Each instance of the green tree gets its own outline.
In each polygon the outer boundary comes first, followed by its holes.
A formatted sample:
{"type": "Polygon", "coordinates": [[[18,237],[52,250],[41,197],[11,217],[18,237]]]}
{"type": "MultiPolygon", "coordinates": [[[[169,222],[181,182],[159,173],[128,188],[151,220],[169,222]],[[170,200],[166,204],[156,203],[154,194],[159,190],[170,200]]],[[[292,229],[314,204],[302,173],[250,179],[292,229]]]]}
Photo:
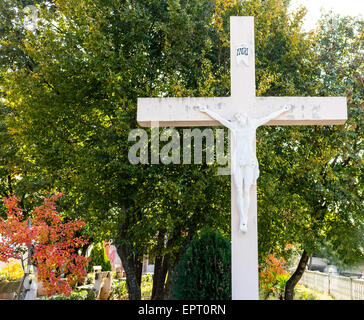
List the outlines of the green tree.
{"type": "Polygon", "coordinates": [[[287,243],[293,244],[303,252],[296,270],[286,285],[285,299],[293,299],[294,288],[301,277],[307,264],[310,254],[317,251],[324,245],[340,253],[342,260],[354,262],[363,259],[363,208],[360,199],[362,195],[362,154],[359,149],[363,134],[360,124],[363,120],[362,102],[363,100],[362,69],[362,21],[354,18],[340,18],[331,14],[323,18],[319,28],[311,39],[311,63],[316,71],[308,80],[305,94],[325,96],[347,96],[349,120],[342,126],[311,126],[296,128],[267,128],[261,136],[266,142],[259,146],[258,156],[261,160],[261,172],[259,198],[260,213],[259,228],[267,231],[260,234],[260,255],[266,255],[270,252],[280,253],[287,243]]]}
{"type": "MultiPolygon", "coordinates": [[[[21,10],[29,5],[34,5],[45,1],[8,0],[0,2],[0,107],[0,195],[3,197],[10,197],[13,193],[19,197],[20,201],[19,205],[25,210],[25,214],[31,211],[35,205],[40,205],[44,196],[53,190],[48,179],[44,176],[44,172],[24,150],[24,142],[14,139],[12,130],[7,122],[7,118],[11,115],[12,109],[4,101],[7,95],[5,87],[2,85],[9,70],[19,67],[30,67],[31,64],[30,57],[25,54],[24,49],[24,42],[27,30],[25,21],[29,15],[28,10],[21,10]]],[[[4,207],[0,208],[3,212],[4,207]]]]}
{"type": "Polygon", "coordinates": [[[231,299],[231,249],[230,242],[219,233],[210,229],[203,229],[199,235],[194,237],[176,268],[173,278],[172,299],[183,300],[226,300],[231,299]]]}
{"type": "Polygon", "coordinates": [[[91,260],[88,264],[88,272],[92,272],[93,270],[93,266],[101,266],[103,272],[104,271],[111,271],[111,264],[106,254],[104,246],[102,242],[98,243],[95,243],[92,249],[91,248],[90,256],[91,260]]]}
{"type": "Polygon", "coordinates": [[[331,12],[324,15],[321,19],[318,30],[318,41],[315,49],[318,51],[321,74],[321,83],[320,90],[322,94],[347,96],[348,108],[348,120],[343,130],[332,131],[330,137],[339,147],[331,163],[332,172],[336,178],[327,183],[334,198],[338,213],[337,218],[333,220],[329,230],[330,236],[320,244],[317,252],[322,253],[331,261],[335,261],[338,266],[352,266],[362,262],[363,254],[361,247],[363,240],[363,219],[360,214],[363,210],[362,200],[363,180],[363,156],[362,147],[363,129],[361,124],[363,120],[363,96],[364,92],[363,81],[363,19],[355,17],[342,17],[331,12]]]}
{"type": "MultiPolygon", "coordinates": [[[[200,66],[207,63],[213,47],[209,40],[213,31],[210,22],[214,6],[208,1],[185,2],[171,1],[125,1],[59,1],[38,5],[40,22],[36,31],[26,30],[24,38],[12,40],[12,46],[21,48],[29,64],[19,64],[15,59],[12,65],[2,69],[3,76],[1,85],[6,93],[5,104],[11,110],[6,123],[13,129],[12,138],[22,146],[22,151],[43,171],[52,186],[67,193],[63,205],[71,216],[84,216],[90,235],[94,240],[114,238],[127,275],[128,287],[131,299],[140,299],[142,256],[149,250],[163,259],[164,270],[171,270],[179,254],[199,227],[208,224],[226,228],[226,199],[221,196],[227,187],[223,178],[212,181],[214,169],[205,165],[192,166],[181,176],[182,169],[175,166],[132,166],[127,157],[130,145],[127,138],[129,130],[136,127],[136,100],[138,96],[198,94],[199,82],[206,76],[200,66]],[[200,191],[191,196],[189,185],[193,185],[200,191]],[[167,238],[167,242],[153,242],[158,238],[167,238]],[[154,201],[162,196],[164,201],[154,201]],[[163,210],[163,215],[157,216],[163,210]]],[[[166,271],[159,280],[164,284],[166,271]]]]}
{"type": "MultiPolygon", "coordinates": [[[[61,206],[72,217],[82,217],[87,223],[87,237],[97,241],[114,239],[126,273],[130,299],[140,299],[142,255],[148,253],[156,259],[156,270],[153,285],[153,298],[163,298],[166,292],[166,276],[173,273],[174,266],[197,230],[207,225],[229,233],[230,197],[228,177],[215,175],[216,167],[208,165],[131,165],[127,157],[130,144],[127,138],[131,129],[136,128],[136,98],[151,96],[224,96],[229,94],[230,82],[229,15],[250,15],[255,16],[257,95],[336,95],[346,91],[353,67],[335,65],[335,47],[328,47],[328,39],[344,28],[316,35],[301,32],[304,9],[288,14],[288,1],[274,0],[252,0],[248,1],[210,0],[87,1],[66,0],[36,2],[40,18],[36,31],[19,27],[24,16],[23,9],[29,2],[2,0],[1,14],[6,26],[1,29],[1,62],[0,81],[4,138],[21,161],[15,168],[20,168],[22,177],[30,175],[38,190],[57,189],[66,193],[61,206]],[[320,64],[330,70],[332,64],[337,72],[324,74],[320,64]],[[324,53],[332,55],[326,60],[324,53]]],[[[352,116],[345,127],[263,127],[257,133],[258,158],[261,164],[261,176],[258,187],[259,241],[260,262],[270,253],[279,253],[286,243],[295,244],[307,253],[314,251],[317,244],[325,240],[345,248],[344,238],[354,244],[360,235],[359,204],[362,176],[357,168],[362,133],[359,125],[362,115],[360,104],[361,77],[355,73],[350,110],[352,116]]],[[[341,54],[349,59],[361,53],[347,43],[341,54]]],[[[0,150],[6,159],[11,159],[11,152],[0,150]]],[[[358,251],[352,246],[351,257],[358,257],[358,251]]],[[[2,180],[5,185],[8,172],[4,172],[2,180]]],[[[339,37],[334,43],[342,45],[339,37]]]]}

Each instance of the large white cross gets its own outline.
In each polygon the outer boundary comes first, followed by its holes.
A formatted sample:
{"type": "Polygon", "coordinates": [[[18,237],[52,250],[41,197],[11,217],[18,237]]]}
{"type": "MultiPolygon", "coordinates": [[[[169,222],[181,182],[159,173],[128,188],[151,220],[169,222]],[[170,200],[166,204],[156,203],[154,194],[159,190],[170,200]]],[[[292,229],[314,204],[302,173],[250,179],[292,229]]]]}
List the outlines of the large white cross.
{"type": "MultiPolygon", "coordinates": [[[[344,124],[347,118],[346,97],[255,97],[255,63],[254,30],[254,17],[246,17],[232,16],[230,22],[231,97],[210,97],[196,98],[192,97],[180,98],[138,98],[137,122],[142,126],[150,126],[155,122],[162,126],[180,127],[191,126],[217,126],[221,124],[207,115],[199,111],[198,106],[203,105],[214,111],[226,119],[232,119],[234,114],[242,110],[251,117],[261,118],[287,105],[291,106],[291,110],[268,122],[267,125],[323,125],[344,124]]],[[[258,269],[257,214],[256,186],[252,186],[250,190],[250,206],[248,212],[248,232],[242,234],[239,230],[239,213],[236,206],[237,191],[232,180],[231,187],[231,221],[232,243],[232,300],[259,300],[258,269]]]]}

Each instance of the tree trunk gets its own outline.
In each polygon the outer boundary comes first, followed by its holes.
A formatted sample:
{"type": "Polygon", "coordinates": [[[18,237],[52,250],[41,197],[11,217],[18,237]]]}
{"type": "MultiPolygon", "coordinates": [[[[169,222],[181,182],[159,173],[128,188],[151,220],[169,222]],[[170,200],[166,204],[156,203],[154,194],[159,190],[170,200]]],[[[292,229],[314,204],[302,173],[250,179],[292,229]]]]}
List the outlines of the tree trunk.
{"type": "MultiPolygon", "coordinates": [[[[152,295],[151,300],[162,300],[170,297],[171,291],[171,276],[175,265],[179,260],[181,255],[183,254],[191,240],[193,233],[189,232],[186,237],[181,248],[177,254],[176,253],[173,259],[169,254],[162,256],[157,256],[155,259],[155,263],[153,279],[153,284],[152,295]]],[[[175,243],[178,238],[178,234],[173,235],[172,237],[168,239],[167,243],[165,245],[165,232],[160,232],[158,238],[159,245],[162,247],[166,246],[166,249],[171,249],[175,243]]]]}
{"type": "Polygon", "coordinates": [[[82,246],[81,251],[81,255],[84,257],[86,257],[87,252],[91,245],[92,241],[91,239],[88,239],[89,241],[90,242],[82,246]]]}
{"type": "Polygon", "coordinates": [[[166,299],[170,299],[172,295],[172,282],[173,274],[175,266],[170,266],[169,270],[168,271],[167,281],[166,282],[164,292],[164,296],[166,299]]]}
{"type": "MultiPolygon", "coordinates": [[[[166,230],[161,230],[158,235],[158,245],[160,249],[159,255],[155,257],[155,262],[153,280],[153,284],[151,300],[164,300],[164,288],[165,280],[169,264],[169,260],[168,256],[162,256],[161,253],[165,247],[165,238],[166,230]]],[[[168,240],[167,246],[169,246],[171,240],[168,240]]]]}
{"type": "Polygon", "coordinates": [[[156,300],[156,292],[161,289],[157,288],[160,286],[160,278],[161,274],[162,258],[160,257],[156,257],[155,260],[154,268],[153,281],[152,293],[151,300],[156,300]]]}
{"type": "Polygon", "coordinates": [[[137,282],[140,288],[141,288],[142,275],[143,269],[142,256],[134,256],[134,271],[136,276],[137,282]]]}
{"type": "Polygon", "coordinates": [[[285,294],[284,299],[287,300],[293,300],[294,296],[294,288],[301,278],[304,272],[308,262],[310,255],[304,250],[302,254],[301,258],[295,271],[287,282],[285,288],[285,294]]]}
{"type": "Polygon", "coordinates": [[[131,255],[131,251],[126,244],[117,244],[116,246],[118,254],[122,262],[126,275],[126,282],[129,294],[129,300],[141,300],[141,289],[140,285],[141,279],[138,279],[138,275],[136,273],[136,269],[134,257],[131,255]]]}
{"type": "Polygon", "coordinates": [[[191,241],[192,237],[194,233],[193,232],[189,232],[187,236],[184,240],[181,250],[180,249],[177,255],[176,255],[173,263],[170,262],[167,271],[166,269],[166,273],[167,279],[164,288],[164,298],[169,300],[172,296],[172,285],[173,273],[176,266],[179,262],[182,255],[183,255],[191,241]]]}
{"type": "MultiPolygon", "coordinates": [[[[22,289],[21,295],[17,297],[20,300],[25,300],[30,290],[31,283],[30,278],[30,271],[33,264],[32,258],[33,256],[34,249],[33,245],[29,245],[28,247],[27,258],[27,268],[24,273],[23,280],[22,278],[21,291],[22,289]]],[[[31,221],[29,218],[27,222],[28,224],[28,228],[31,229],[31,221]]],[[[35,279],[32,280],[35,281],[35,279]]]]}
{"type": "MultiPolygon", "coordinates": [[[[169,266],[169,255],[167,255],[161,258],[157,259],[156,258],[156,263],[159,259],[158,264],[159,264],[156,278],[153,277],[153,281],[152,300],[162,300],[164,299],[165,291],[165,281],[167,273],[169,266]]],[[[155,265],[155,266],[156,268],[157,264],[155,265]]]]}

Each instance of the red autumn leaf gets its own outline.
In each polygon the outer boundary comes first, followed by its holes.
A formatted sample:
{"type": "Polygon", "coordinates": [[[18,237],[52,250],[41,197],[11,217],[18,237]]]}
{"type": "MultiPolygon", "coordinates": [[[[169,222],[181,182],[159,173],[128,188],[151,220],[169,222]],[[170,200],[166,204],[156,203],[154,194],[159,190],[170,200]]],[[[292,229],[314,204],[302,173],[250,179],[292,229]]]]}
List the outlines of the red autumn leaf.
{"type": "Polygon", "coordinates": [[[82,246],[88,242],[80,236],[76,236],[76,232],[86,224],[80,220],[63,222],[55,207],[55,201],[60,198],[63,194],[58,194],[44,199],[44,204],[32,210],[31,229],[28,228],[27,220],[24,219],[23,212],[18,206],[19,199],[14,196],[2,199],[7,209],[7,219],[0,219],[0,261],[8,261],[9,258],[20,258],[19,248],[26,247],[31,244],[34,246],[34,253],[32,259],[33,263],[37,266],[38,278],[46,290],[48,295],[63,293],[69,295],[71,291],[71,286],[86,276],[86,265],[88,261],[87,257],[80,256],[77,251],[82,246]],[[62,273],[67,277],[62,280],[62,273]]]}

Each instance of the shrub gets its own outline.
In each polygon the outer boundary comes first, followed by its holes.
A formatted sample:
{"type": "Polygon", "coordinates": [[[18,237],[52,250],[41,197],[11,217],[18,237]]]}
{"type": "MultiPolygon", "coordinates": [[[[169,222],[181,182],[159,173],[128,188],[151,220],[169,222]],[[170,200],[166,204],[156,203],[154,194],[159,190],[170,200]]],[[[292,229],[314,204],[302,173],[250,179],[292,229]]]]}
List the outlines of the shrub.
{"type": "Polygon", "coordinates": [[[260,288],[263,293],[265,299],[267,299],[271,294],[281,299],[283,299],[284,292],[286,283],[290,277],[290,275],[287,271],[287,269],[285,266],[286,261],[283,258],[277,259],[271,254],[267,258],[264,266],[260,268],[259,279],[260,288]]]}
{"type": "Polygon", "coordinates": [[[95,291],[91,289],[92,290],[77,290],[71,291],[70,295],[66,296],[65,294],[62,294],[54,296],[48,297],[43,297],[40,299],[45,300],[94,300],[96,299],[96,295],[95,291]]]}
{"type": "Polygon", "coordinates": [[[171,298],[180,300],[184,299],[189,300],[224,300],[231,299],[231,246],[229,241],[224,238],[221,234],[208,228],[201,231],[200,234],[195,236],[177,266],[174,273],[172,283],[172,293],[171,298]]]}
{"type": "MultiPolygon", "coordinates": [[[[110,300],[127,300],[129,295],[125,279],[117,279],[119,280],[114,280],[112,283],[110,294],[110,300]]],[[[149,300],[151,296],[153,282],[153,278],[152,274],[144,274],[143,276],[142,274],[141,287],[142,299],[145,300],[149,300]]]]}
{"type": "Polygon", "coordinates": [[[142,276],[141,287],[142,300],[147,300],[151,298],[153,285],[153,276],[151,273],[147,273],[142,276]]]}
{"type": "Polygon", "coordinates": [[[110,292],[110,300],[126,300],[128,297],[128,292],[126,283],[125,279],[121,279],[123,280],[113,281],[112,284],[110,292]]]}
{"type": "Polygon", "coordinates": [[[88,273],[85,280],[84,284],[87,285],[94,284],[95,282],[95,273],[88,273]]]}
{"type": "Polygon", "coordinates": [[[103,243],[95,243],[91,251],[90,256],[91,260],[88,265],[88,272],[92,272],[93,270],[93,266],[100,266],[102,267],[102,271],[111,271],[111,264],[107,256],[104,248],[103,243]]]}
{"type": "Polygon", "coordinates": [[[6,219],[0,218],[0,261],[8,262],[9,258],[21,259],[25,248],[31,244],[33,247],[33,252],[31,256],[32,264],[37,266],[37,274],[38,280],[46,291],[47,295],[58,294],[62,294],[69,295],[73,287],[78,281],[82,281],[86,275],[86,267],[88,259],[78,254],[78,249],[89,242],[81,236],[75,236],[85,224],[84,221],[63,219],[62,215],[56,211],[56,201],[62,197],[62,194],[57,194],[44,198],[44,204],[34,208],[27,219],[23,209],[18,206],[20,199],[13,196],[2,199],[6,208],[6,219]],[[29,229],[29,222],[31,226],[29,229]]]}

